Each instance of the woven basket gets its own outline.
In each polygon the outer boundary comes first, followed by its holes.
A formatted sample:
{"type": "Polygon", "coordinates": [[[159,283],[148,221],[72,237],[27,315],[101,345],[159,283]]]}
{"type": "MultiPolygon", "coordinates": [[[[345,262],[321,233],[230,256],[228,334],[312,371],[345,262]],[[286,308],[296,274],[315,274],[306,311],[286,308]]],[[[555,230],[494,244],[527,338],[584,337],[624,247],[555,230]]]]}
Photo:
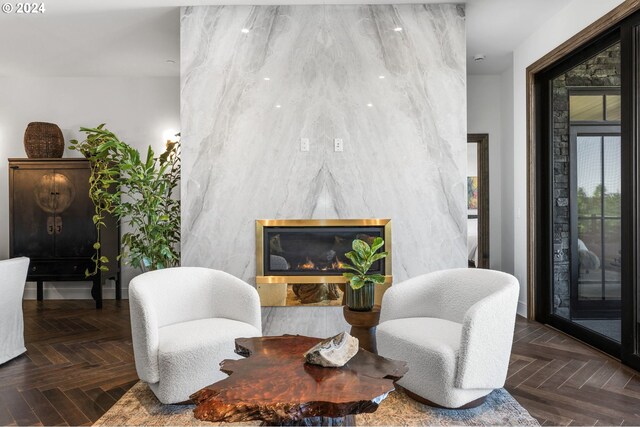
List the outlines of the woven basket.
{"type": "Polygon", "coordinates": [[[56,124],[41,122],[33,122],[28,124],[24,136],[24,146],[28,158],[62,158],[64,150],[64,138],[61,130],[56,124]]]}

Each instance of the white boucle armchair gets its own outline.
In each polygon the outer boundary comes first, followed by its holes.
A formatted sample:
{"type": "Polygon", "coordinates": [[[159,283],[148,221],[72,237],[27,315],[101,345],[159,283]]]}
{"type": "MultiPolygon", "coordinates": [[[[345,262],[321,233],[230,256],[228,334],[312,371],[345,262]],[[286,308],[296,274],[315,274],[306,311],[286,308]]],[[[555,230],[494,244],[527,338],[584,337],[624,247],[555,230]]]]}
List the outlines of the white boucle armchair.
{"type": "Polygon", "coordinates": [[[24,339],[24,323],[22,305],[28,267],[29,265],[29,258],[23,257],[0,261],[0,289],[1,293],[0,302],[0,365],[18,356],[26,351],[24,339]]]}
{"type": "Polygon", "coordinates": [[[236,338],[261,336],[261,314],[258,294],[255,288],[241,280],[224,272],[200,267],[178,267],[148,272],[136,277],[130,282],[129,291],[132,333],[136,370],[141,380],[147,383],[160,401],[167,404],[187,401],[192,393],[227,376],[219,370],[219,364],[222,360],[240,358],[234,351],[236,338]]]}
{"type": "Polygon", "coordinates": [[[473,406],[493,390],[504,386],[507,372],[514,331],[519,285],[516,278],[508,274],[496,271],[466,268],[440,271],[422,275],[392,286],[384,295],[382,300],[380,322],[376,333],[378,353],[383,356],[408,362],[409,371],[397,384],[426,401],[447,408],[459,408],[466,405],[473,406]]]}

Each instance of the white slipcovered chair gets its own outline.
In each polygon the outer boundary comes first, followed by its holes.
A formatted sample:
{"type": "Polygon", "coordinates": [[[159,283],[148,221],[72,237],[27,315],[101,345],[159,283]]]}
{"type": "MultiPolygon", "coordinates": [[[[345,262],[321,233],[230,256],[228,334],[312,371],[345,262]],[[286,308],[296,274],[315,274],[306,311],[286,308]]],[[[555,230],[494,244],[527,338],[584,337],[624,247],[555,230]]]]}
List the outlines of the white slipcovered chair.
{"type": "Polygon", "coordinates": [[[148,272],[138,276],[130,282],[129,293],[133,343],[136,369],[141,380],[147,383],[160,401],[167,404],[187,401],[192,393],[227,376],[219,370],[219,363],[225,359],[236,359],[241,357],[234,353],[236,338],[261,336],[261,314],[258,293],[252,286],[225,272],[200,267],[179,267],[148,272]]]}
{"type": "Polygon", "coordinates": [[[23,257],[0,261],[0,289],[1,293],[0,302],[0,365],[18,356],[26,351],[24,340],[24,323],[22,305],[24,291],[29,263],[29,258],[23,257]]]}
{"type": "Polygon", "coordinates": [[[482,399],[493,390],[504,386],[507,372],[514,331],[519,285],[516,278],[508,274],[496,271],[466,268],[440,271],[422,275],[392,286],[384,295],[381,307],[380,323],[376,331],[378,353],[383,356],[408,362],[409,372],[397,383],[424,402],[448,408],[457,408],[482,404],[482,399]]]}

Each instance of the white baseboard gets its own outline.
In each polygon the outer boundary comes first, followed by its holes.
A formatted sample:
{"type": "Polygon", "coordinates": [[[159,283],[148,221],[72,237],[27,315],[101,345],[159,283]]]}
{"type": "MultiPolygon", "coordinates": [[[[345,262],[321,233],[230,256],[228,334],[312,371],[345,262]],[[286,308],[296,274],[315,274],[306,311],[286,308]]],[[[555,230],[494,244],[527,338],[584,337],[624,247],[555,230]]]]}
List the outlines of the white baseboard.
{"type": "Polygon", "coordinates": [[[528,314],[527,311],[527,304],[519,301],[517,307],[517,314],[522,316],[526,318],[528,314]]]}

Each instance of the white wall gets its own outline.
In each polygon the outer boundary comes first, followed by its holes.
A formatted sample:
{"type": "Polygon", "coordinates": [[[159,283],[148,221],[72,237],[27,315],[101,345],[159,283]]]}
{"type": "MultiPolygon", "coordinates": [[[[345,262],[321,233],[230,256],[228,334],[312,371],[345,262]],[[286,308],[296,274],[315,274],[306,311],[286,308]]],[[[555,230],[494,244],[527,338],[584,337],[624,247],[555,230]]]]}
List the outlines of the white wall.
{"type": "MultiPolygon", "coordinates": [[[[166,129],[180,129],[179,100],[179,77],[113,78],[26,78],[2,77],[0,81],[0,177],[0,260],[9,257],[9,230],[7,157],[26,157],[23,146],[24,129],[30,121],[46,121],[56,123],[62,129],[66,142],[84,137],[79,131],[80,126],[92,127],[104,122],[124,141],[139,149],[147,147],[150,143],[156,151],[164,148],[163,134],[166,129]]],[[[88,282],[60,282],[45,285],[45,298],[90,298],[90,286],[88,282]]],[[[123,292],[126,297],[126,286],[136,272],[126,266],[123,271],[123,292]]],[[[26,298],[35,298],[35,284],[29,283],[25,294],[26,298]]],[[[104,291],[105,298],[113,298],[114,292],[112,288],[104,291]]],[[[78,153],[66,150],[63,157],[76,157],[78,153]]]]}
{"type": "Polygon", "coordinates": [[[513,215],[514,209],[513,196],[514,192],[513,175],[514,173],[513,162],[513,64],[512,61],[510,67],[501,74],[501,119],[502,130],[501,153],[502,159],[501,163],[502,169],[501,179],[502,187],[501,227],[502,235],[502,261],[501,266],[503,271],[513,274],[514,270],[514,230],[513,215]]]}
{"type": "Polygon", "coordinates": [[[502,158],[502,154],[501,90],[501,75],[467,75],[467,121],[468,133],[485,133],[489,135],[489,161],[490,229],[490,265],[492,269],[502,270],[502,158]]]}
{"type": "Polygon", "coordinates": [[[623,2],[622,0],[574,0],[545,23],[513,51],[513,171],[512,180],[514,184],[513,192],[514,208],[513,212],[514,220],[514,272],[521,285],[519,312],[526,308],[527,300],[526,292],[527,288],[527,230],[526,215],[527,211],[526,184],[526,68],[534,62],[623,2]]]}

